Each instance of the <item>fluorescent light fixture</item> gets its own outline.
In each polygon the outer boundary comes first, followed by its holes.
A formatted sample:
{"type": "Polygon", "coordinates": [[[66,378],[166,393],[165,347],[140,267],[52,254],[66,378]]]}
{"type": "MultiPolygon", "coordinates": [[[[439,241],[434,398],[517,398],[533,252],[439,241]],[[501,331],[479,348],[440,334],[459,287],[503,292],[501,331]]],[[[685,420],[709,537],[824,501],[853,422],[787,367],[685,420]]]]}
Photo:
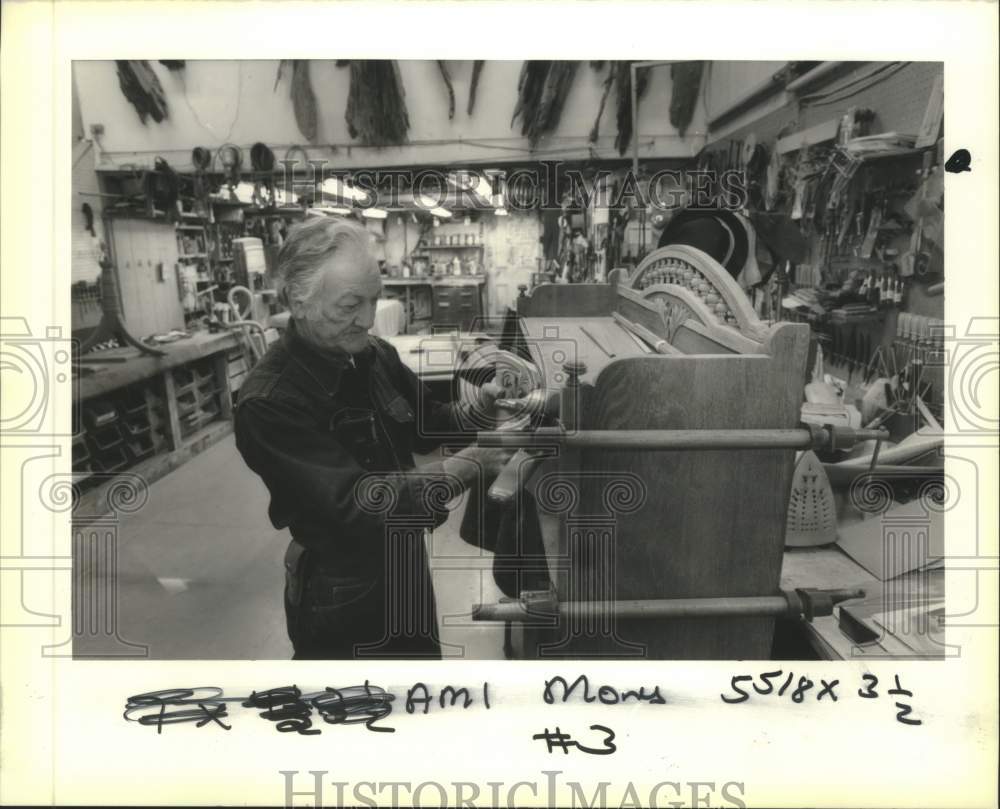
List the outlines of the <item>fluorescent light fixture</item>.
{"type": "Polygon", "coordinates": [[[492,195],[492,186],[490,181],[482,172],[467,170],[462,170],[449,173],[448,178],[449,185],[458,193],[457,199],[460,205],[470,201],[479,209],[489,206],[492,195]],[[467,196],[471,191],[472,199],[467,196]]]}
{"type": "Polygon", "coordinates": [[[321,206],[308,208],[306,212],[316,215],[323,215],[327,216],[331,215],[348,216],[352,215],[352,210],[348,208],[331,206],[321,206]]]}
{"type": "Polygon", "coordinates": [[[369,197],[365,191],[356,188],[342,180],[333,177],[322,182],[321,191],[325,194],[346,200],[355,201],[367,201],[369,197]]]}
{"type": "Polygon", "coordinates": [[[373,207],[362,209],[362,216],[366,218],[382,220],[388,218],[388,212],[383,209],[373,207]]]}
{"type": "Polygon", "coordinates": [[[498,208],[493,211],[496,216],[508,216],[508,211],[504,208],[498,208]]]}
{"type": "Polygon", "coordinates": [[[446,209],[438,205],[438,200],[424,195],[414,195],[414,204],[422,210],[436,217],[444,219],[452,219],[452,213],[446,209]]]}
{"type": "Polygon", "coordinates": [[[254,188],[253,184],[244,182],[239,182],[236,186],[229,189],[221,189],[219,193],[212,197],[216,199],[224,199],[230,201],[234,200],[243,203],[249,204],[253,201],[254,188]]]}

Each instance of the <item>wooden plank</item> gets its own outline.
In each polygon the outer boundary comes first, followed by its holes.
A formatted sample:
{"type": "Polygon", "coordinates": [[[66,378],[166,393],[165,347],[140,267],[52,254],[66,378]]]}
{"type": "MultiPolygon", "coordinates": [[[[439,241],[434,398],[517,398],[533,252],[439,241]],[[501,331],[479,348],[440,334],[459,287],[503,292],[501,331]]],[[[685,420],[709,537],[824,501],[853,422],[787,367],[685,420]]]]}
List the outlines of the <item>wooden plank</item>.
{"type": "Polygon", "coordinates": [[[93,374],[82,376],[74,387],[74,400],[84,400],[157,375],[168,369],[208,356],[218,351],[226,351],[238,346],[237,337],[231,332],[215,333],[200,332],[184,339],[157,347],[166,352],[165,356],[140,355],[131,347],[100,352],[101,357],[123,356],[129,359],[125,363],[98,366],[93,374]]]}
{"type": "Polygon", "coordinates": [[[164,386],[167,415],[168,436],[170,444],[172,450],[179,450],[183,444],[182,434],[180,425],[175,383],[172,370],[167,369],[162,374],[164,386]]]}
{"type": "Polygon", "coordinates": [[[231,420],[233,416],[233,408],[232,391],[230,383],[228,360],[225,352],[218,352],[212,356],[215,381],[216,388],[222,388],[219,394],[221,418],[231,420]]]}
{"type": "Polygon", "coordinates": [[[674,345],[683,352],[689,354],[731,353],[748,353],[762,350],[759,343],[744,336],[735,330],[722,327],[712,329],[694,320],[688,320],[685,324],[681,325],[674,336],[674,345]]]}
{"type": "Polygon", "coordinates": [[[929,97],[923,120],[914,145],[918,149],[926,148],[934,145],[937,140],[943,115],[943,75],[939,74],[935,79],[929,97]]]}
{"type": "Polygon", "coordinates": [[[561,387],[564,374],[563,365],[568,362],[579,361],[586,365],[588,371],[580,378],[586,382],[594,382],[605,367],[619,358],[644,355],[643,351],[626,334],[621,331],[610,317],[583,317],[577,318],[530,317],[522,319],[523,328],[535,361],[544,375],[546,389],[555,390],[561,387]],[[603,351],[599,343],[608,346],[616,356],[612,357],[603,351]],[[584,329],[597,337],[598,343],[584,333],[584,329]]]}
{"type": "Polygon", "coordinates": [[[777,141],[776,148],[778,154],[785,154],[800,149],[804,146],[814,145],[835,139],[839,129],[840,120],[836,118],[818,124],[796,133],[787,136],[777,141]]]}
{"type": "Polygon", "coordinates": [[[529,295],[517,298],[517,313],[524,317],[589,317],[610,316],[617,294],[617,288],[607,284],[543,284],[534,288],[529,295]]]}
{"type": "MultiPolygon", "coordinates": [[[[566,476],[578,490],[578,512],[570,521],[599,524],[608,482],[625,474],[642,482],[645,504],[633,513],[614,514],[614,599],[765,595],[774,594],[780,582],[788,495],[794,459],[793,451],[755,451],[638,453],[607,451],[582,451],[578,468],[586,473],[573,481],[571,469],[566,476]]],[[[589,399],[585,426],[589,429],[718,428],[789,428],[797,425],[800,388],[788,382],[804,373],[803,333],[788,333],[773,346],[778,355],[642,356],[609,363],[605,366],[589,399]]],[[[645,645],[647,657],[674,659],[763,659],[769,655],[774,621],[763,617],[658,621],[618,621],[619,639],[645,645]]],[[[568,599],[571,591],[599,592],[608,569],[594,564],[595,554],[570,554],[567,521],[562,522],[559,556],[571,558],[571,570],[556,579],[561,598],[568,599]]],[[[598,650],[617,655],[615,642],[596,639],[598,650]]]]}
{"type": "MultiPolygon", "coordinates": [[[[664,454],[647,453],[584,453],[584,469],[605,470],[609,476],[622,469],[638,476],[646,487],[647,507],[618,518],[617,598],[766,595],[776,591],[780,576],[788,491],[794,454],[788,451],[688,452],[664,454]]],[[[772,359],[761,356],[705,357],[674,357],[665,362],[633,360],[605,370],[591,404],[592,428],[777,428],[794,426],[798,418],[793,409],[776,400],[772,359]]],[[[755,619],[720,619],[709,626],[696,621],[675,621],[654,631],[636,622],[622,629],[623,637],[642,637],[655,658],[762,658],[769,655],[773,621],[755,619]]],[[[583,502],[600,501],[599,483],[584,486],[583,502]]]]}

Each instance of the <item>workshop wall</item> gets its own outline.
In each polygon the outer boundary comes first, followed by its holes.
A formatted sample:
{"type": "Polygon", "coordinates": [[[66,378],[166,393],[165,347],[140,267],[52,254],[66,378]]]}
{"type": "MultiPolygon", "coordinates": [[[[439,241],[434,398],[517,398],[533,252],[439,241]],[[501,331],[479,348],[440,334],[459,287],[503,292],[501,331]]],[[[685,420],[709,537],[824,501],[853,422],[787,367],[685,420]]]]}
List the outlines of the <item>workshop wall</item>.
{"type": "MultiPolygon", "coordinates": [[[[874,115],[867,128],[869,134],[889,133],[912,134],[919,132],[936,81],[943,79],[943,64],[934,62],[901,63],[882,74],[878,82],[867,86],[863,79],[879,66],[874,63],[849,64],[799,97],[782,91],[711,134],[706,151],[725,150],[730,144],[744,141],[749,135],[772,151],[778,139],[830,122],[833,130],[850,108],[871,110],[874,115]],[[847,97],[830,91],[856,83],[865,88],[847,97]]],[[[885,309],[879,318],[864,326],[831,324],[825,327],[834,334],[833,350],[828,343],[824,357],[827,370],[847,382],[845,400],[851,403],[864,394],[865,374],[858,372],[858,354],[870,354],[880,348],[885,356],[898,355],[902,349],[897,331],[898,314],[905,313],[941,320],[944,316],[944,296],[927,293],[931,284],[943,280],[943,270],[924,277],[907,278],[902,306],[885,309]],[[853,338],[855,331],[866,333],[864,349],[850,348],[848,338],[853,338]]],[[[899,189],[901,202],[915,192],[922,175],[922,155],[885,158],[865,164],[851,181],[861,194],[878,189],[899,189]]],[[[901,256],[908,252],[911,230],[907,227],[897,232],[883,232],[878,243],[901,256]]],[[[855,269],[881,269],[884,264],[841,253],[833,258],[842,276],[855,269]]],[[[813,227],[805,231],[810,244],[810,263],[818,263],[816,257],[824,254],[824,234],[813,227]]],[[[928,368],[924,372],[937,395],[941,389],[940,369],[928,368]]],[[[723,76],[715,63],[710,71],[708,89],[723,76]]],[[[940,413],[941,401],[929,393],[927,404],[940,413]]],[[[795,163],[798,151],[785,156],[786,165],[795,163]]],[[[709,103],[710,115],[719,108],[709,103]]]]}
{"type": "MultiPolygon", "coordinates": [[[[409,141],[405,146],[379,149],[353,145],[344,118],[350,71],[327,59],[310,62],[310,75],[318,109],[318,145],[309,147],[310,158],[327,158],[338,168],[467,162],[500,163],[532,157],[558,158],[620,157],[615,147],[615,91],[608,97],[596,145],[587,140],[597,115],[608,65],[597,71],[584,61],[577,69],[557,128],[533,154],[511,119],[516,100],[521,61],[488,61],[482,69],[473,115],[466,114],[473,61],[446,61],[455,93],[455,118],[448,120],[448,91],[433,60],[399,62],[410,123],[409,141]]],[[[156,61],[149,62],[162,86],[168,110],[167,120],[143,124],[120,90],[114,61],[75,62],[74,73],[86,132],[99,123],[105,129],[99,140],[102,169],[131,164],[148,166],[158,154],[179,170],[190,170],[190,151],[196,146],[215,148],[230,141],[247,149],[255,142],[266,142],[281,160],[289,146],[308,143],[297,127],[289,91],[290,68],[275,86],[279,63],[273,60],[189,60],[182,72],[172,73],[156,61]]],[[[700,100],[684,138],[668,121],[672,86],[669,66],[650,68],[648,87],[639,108],[640,157],[688,157],[700,150],[705,132],[703,107],[700,100]]]]}
{"type": "Polygon", "coordinates": [[[83,126],[74,89],[72,108],[73,135],[72,146],[72,196],[69,202],[71,210],[71,304],[73,331],[88,331],[97,325],[101,318],[98,284],[100,276],[99,253],[95,241],[103,235],[101,219],[103,208],[96,168],[94,144],[83,137],[83,126]],[[84,204],[89,204],[92,214],[93,235],[88,228],[87,218],[84,213],[84,204]]]}
{"type": "MultiPolygon", "coordinates": [[[[707,121],[770,80],[772,76],[786,66],[788,62],[778,61],[711,61],[706,63],[707,69],[703,91],[703,103],[707,121]]],[[[722,126],[709,133],[711,138],[715,139],[747,125],[766,115],[781,109],[788,102],[784,93],[776,93],[766,98],[759,104],[735,115],[722,126]]]]}
{"type": "MultiPolygon", "coordinates": [[[[463,252],[469,260],[481,262],[486,275],[485,308],[487,314],[501,315],[515,302],[520,284],[530,285],[532,273],[536,271],[541,257],[541,223],[537,211],[515,212],[499,217],[490,212],[479,213],[468,223],[460,216],[435,228],[413,223],[408,214],[391,214],[385,222],[384,238],[379,255],[384,257],[388,267],[400,267],[404,259],[413,252],[420,237],[425,231],[428,242],[438,236],[473,233],[482,249],[468,249],[463,252]]],[[[443,263],[453,256],[442,253],[437,260],[443,263]]]]}
{"type": "MultiPolygon", "coordinates": [[[[829,120],[840,118],[849,107],[868,108],[876,113],[871,129],[872,133],[885,132],[916,133],[919,129],[935,79],[943,74],[943,64],[939,62],[912,62],[904,65],[896,72],[877,84],[843,101],[832,104],[818,103],[798,103],[793,94],[779,93],[780,107],[773,109],[775,102],[750,110],[738,125],[721,134],[714,132],[710,133],[708,149],[723,139],[741,139],[751,132],[755,133],[758,142],[767,143],[788,132],[800,131],[829,120]]],[[[862,62],[837,78],[831,85],[846,84],[872,70],[873,63],[862,62]]],[[[720,63],[713,63],[710,75],[710,86],[719,71],[716,66],[720,63]]],[[[822,90],[823,85],[810,89],[810,93],[822,90]]],[[[709,109],[716,109],[713,101],[709,109]]]]}
{"type": "Polygon", "coordinates": [[[484,231],[486,262],[490,270],[487,283],[487,306],[490,313],[501,316],[508,306],[513,306],[518,294],[517,286],[523,284],[531,285],[531,277],[538,267],[538,261],[542,256],[541,241],[542,228],[539,214],[534,211],[522,212],[512,212],[506,217],[487,216],[486,220],[494,220],[484,231]]]}

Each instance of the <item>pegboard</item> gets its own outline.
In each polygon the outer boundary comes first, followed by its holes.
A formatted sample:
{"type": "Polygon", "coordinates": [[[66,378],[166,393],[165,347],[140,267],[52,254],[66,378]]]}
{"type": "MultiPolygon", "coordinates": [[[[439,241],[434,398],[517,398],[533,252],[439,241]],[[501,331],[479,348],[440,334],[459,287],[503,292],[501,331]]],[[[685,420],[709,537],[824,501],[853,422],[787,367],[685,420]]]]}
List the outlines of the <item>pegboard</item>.
{"type": "MultiPolygon", "coordinates": [[[[875,118],[870,129],[872,133],[889,132],[916,134],[919,130],[935,79],[943,74],[943,62],[913,62],[905,65],[886,79],[850,97],[835,103],[800,105],[794,100],[788,105],[726,134],[722,139],[708,145],[709,150],[717,143],[741,139],[752,132],[760,143],[774,142],[782,131],[799,131],[832,119],[840,119],[850,106],[874,110],[875,118]]],[[[820,83],[808,92],[829,92],[871,72],[879,63],[860,63],[857,67],[827,84],[820,83]]]]}
{"type": "MultiPolygon", "coordinates": [[[[729,132],[708,146],[708,150],[725,149],[729,141],[740,141],[752,132],[758,142],[771,147],[780,136],[804,130],[831,120],[840,120],[850,107],[873,110],[874,117],[868,129],[870,134],[893,132],[916,135],[920,129],[935,81],[943,75],[943,64],[939,62],[907,63],[876,84],[835,103],[803,104],[793,98],[786,106],[729,132]]],[[[903,305],[899,310],[891,309],[869,326],[871,346],[880,345],[885,352],[895,351],[896,317],[900,311],[940,319],[944,317],[944,296],[927,296],[924,283],[915,279],[908,282],[903,305]]],[[[909,181],[916,183],[920,160],[918,156],[871,162],[852,182],[863,183],[867,177],[873,187],[892,182],[904,185],[909,181]]],[[[866,390],[856,368],[848,366],[843,357],[827,351],[825,358],[827,370],[847,382],[846,401],[861,399],[866,390]]],[[[809,89],[809,93],[829,93],[869,73],[878,67],[878,63],[861,63],[827,83],[820,83],[809,89]]],[[[931,382],[935,393],[925,401],[940,416],[942,412],[941,379],[925,369],[927,380],[931,382]]],[[[909,246],[909,232],[905,231],[886,243],[903,253],[909,246]]],[[[812,232],[809,237],[815,253],[821,237],[812,232]]]]}

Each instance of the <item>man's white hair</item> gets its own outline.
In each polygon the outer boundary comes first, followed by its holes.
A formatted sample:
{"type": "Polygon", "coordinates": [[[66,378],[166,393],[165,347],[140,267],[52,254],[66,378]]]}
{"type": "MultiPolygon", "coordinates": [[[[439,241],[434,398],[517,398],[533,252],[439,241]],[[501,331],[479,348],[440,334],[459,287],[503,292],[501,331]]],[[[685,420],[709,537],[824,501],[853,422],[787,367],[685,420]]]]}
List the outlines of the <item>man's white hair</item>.
{"type": "Polygon", "coordinates": [[[364,227],[350,220],[330,217],[322,217],[308,220],[292,228],[278,255],[279,296],[286,307],[293,301],[308,301],[313,295],[321,278],[320,271],[323,264],[342,247],[349,245],[356,246],[369,261],[372,268],[377,270],[377,262],[370,248],[370,235],[364,227]]]}

